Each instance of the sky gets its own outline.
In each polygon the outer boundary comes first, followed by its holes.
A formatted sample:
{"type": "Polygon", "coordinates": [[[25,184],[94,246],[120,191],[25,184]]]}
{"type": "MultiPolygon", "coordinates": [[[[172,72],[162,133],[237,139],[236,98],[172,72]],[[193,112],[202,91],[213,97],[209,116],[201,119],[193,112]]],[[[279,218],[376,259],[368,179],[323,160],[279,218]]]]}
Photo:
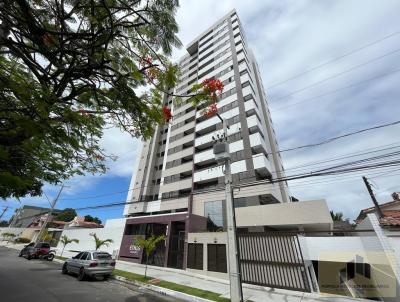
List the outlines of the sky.
{"type": "MultiPolygon", "coordinates": [[[[346,0],[324,1],[289,0],[273,1],[204,1],[184,0],[177,12],[177,19],[180,29],[179,36],[184,46],[232,9],[236,9],[245,31],[248,45],[253,51],[260,68],[280,149],[284,149],[316,142],[357,130],[400,120],[400,84],[400,23],[398,16],[400,0],[346,0]]],[[[104,175],[77,177],[67,181],[56,208],[71,207],[75,208],[124,201],[141,149],[141,142],[116,129],[107,129],[102,140],[102,145],[107,152],[118,156],[117,160],[109,163],[109,171],[104,175]]],[[[400,176],[395,167],[391,169],[323,178],[315,178],[289,182],[291,194],[301,200],[326,199],[330,209],[336,212],[343,212],[345,217],[354,219],[362,208],[370,207],[372,203],[361,178],[362,174],[371,179],[378,201],[383,203],[391,200],[390,193],[400,190],[400,176]]],[[[287,175],[311,171],[318,166],[308,166],[296,171],[294,167],[353,153],[373,150],[378,147],[396,147],[400,142],[400,125],[356,135],[318,147],[282,153],[283,162],[287,175]]],[[[79,215],[91,214],[103,220],[122,217],[123,206],[113,208],[79,211],[79,215]]],[[[21,200],[22,204],[48,206],[45,196],[36,198],[25,198],[21,200]]],[[[4,217],[8,219],[19,204],[16,200],[8,200],[3,203],[11,207],[4,217]]],[[[46,185],[43,190],[50,199],[54,198],[59,188],[46,185]]],[[[184,48],[174,50],[173,61],[177,59],[186,52],[184,48]]]]}

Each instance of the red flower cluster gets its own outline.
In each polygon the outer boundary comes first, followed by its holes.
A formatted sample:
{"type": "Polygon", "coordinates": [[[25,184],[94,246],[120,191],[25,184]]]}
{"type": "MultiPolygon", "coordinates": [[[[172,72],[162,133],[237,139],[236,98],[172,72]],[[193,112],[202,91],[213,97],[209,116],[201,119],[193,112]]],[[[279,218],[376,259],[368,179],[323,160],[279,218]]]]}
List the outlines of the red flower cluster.
{"type": "Polygon", "coordinates": [[[208,93],[214,98],[216,97],[216,93],[218,92],[221,97],[224,87],[223,83],[218,79],[214,79],[210,78],[212,79],[207,79],[203,80],[202,84],[208,93]]]}
{"type": "Polygon", "coordinates": [[[145,67],[147,65],[151,65],[152,63],[152,58],[149,56],[145,56],[147,57],[142,57],[139,63],[140,66],[145,67]]]}
{"type": "Polygon", "coordinates": [[[173,117],[171,111],[171,109],[166,106],[164,106],[163,109],[163,115],[166,122],[169,122],[172,118],[173,117]]]}
{"type": "Polygon", "coordinates": [[[210,117],[216,114],[218,110],[217,105],[216,103],[212,103],[205,111],[204,114],[205,116],[210,117]]]}

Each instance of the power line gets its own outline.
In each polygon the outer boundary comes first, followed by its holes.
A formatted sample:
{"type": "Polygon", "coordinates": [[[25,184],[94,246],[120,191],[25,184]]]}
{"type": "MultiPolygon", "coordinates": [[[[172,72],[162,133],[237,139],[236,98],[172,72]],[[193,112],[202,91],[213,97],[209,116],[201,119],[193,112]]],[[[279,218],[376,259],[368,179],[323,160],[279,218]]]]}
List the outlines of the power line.
{"type": "Polygon", "coordinates": [[[362,129],[356,131],[350,132],[346,134],[330,138],[320,142],[316,143],[299,146],[285,149],[276,152],[276,153],[280,153],[285,152],[296,150],[313,147],[319,146],[330,143],[336,140],[337,140],[354,135],[361,133],[386,127],[395,125],[400,124],[400,120],[397,121],[380,125],[362,129]]]}
{"type": "Polygon", "coordinates": [[[301,88],[294,91],[286,95],[272,100],[276,102],[277,101],[281,100],[298,93],[313,87],[322,83],[340,76],[354,70],[364,66],[372,63],[383,58],[398,52],[400,51],[400,48],[393,51],[387,53],[378,57],[372,59],[360,64],[354,66],[348,69],[328,77],[301,88]]]}
{"type": "MultiPolygon", "coordinates": [[[[355,152],[344,154],[343,156],[330,158],[329,160],[310,162],[303,165],[296,166],[284,170],[280,170],[272,171],[272,173],[282,172],[286,172],[290,170],[296,170],[303,169],[309,166],[336,161],[342,159],[363,155],[390,150],[390,149],[399,148],[400,146],[396,146],[394,147],[384,148],[373,151],[359,153],[355,152]]],[[[153,186],[153,184],[147,185],[133,188],[131,189],[113,192],[108,193],[106,194],[87,196],[75,198],[66,198],[60,199],[60,201],[77,200],[92,199],[114,195],[142,189],[148,187],[153,186]]],[[[395,142],[390,144],[382,145],[377,147],[364,149],[362,150],[371,150],[387,146],[391,146],[400,142],[395,142]]],[[[258,156],[264,156],[264,152],[253,156],[252,158],[258,156]]],[[[218,166],[212,168],[218,168],[218,166]]],[[[198,170],[194,172],[199,172],[198,170]]],[[[245,159],[247,158],[242,158],[245,159]]]]}
{"type": "Polygon", "coordinates": [[[379,39],[352,50],[338,57],[332,59],[326,62],[319,65],[317,65],[307,70],[293,76],[287,79],[267,87],[267,89],[270,89],[274,87],[279,86],[287,82],[302,76],[311,72],[317,69],[330,64],[339,60],[345,57],[355,53],[372,46],[392,37],[399,34],[400,30],[390,34],[379,39]]]}
{"type": "Polygon", "coordinates": [[[304,99],[297,102],[291,103],[285,106],[277,107],[279,108],[271,108],[272,113],[273,112],[278,111],[292,107],[305,102],[316,101],[323,97],[325,97],[336,93],[340,91],[348,89],[377,79],[380,78],[396,73],[400,71],[400,69],[398,69],[390,72],[361,81],[353,84],[347,85],[337,89],[309,98],[304,99]]]}

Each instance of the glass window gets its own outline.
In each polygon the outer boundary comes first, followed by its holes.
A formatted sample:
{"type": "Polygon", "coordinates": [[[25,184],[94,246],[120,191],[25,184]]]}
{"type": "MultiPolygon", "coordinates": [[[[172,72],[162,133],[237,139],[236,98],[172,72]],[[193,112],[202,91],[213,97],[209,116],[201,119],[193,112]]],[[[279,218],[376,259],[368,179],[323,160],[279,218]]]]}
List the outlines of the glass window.
{"type": "Polygon", "coordinates": [[[107,260],[111,260],[112,258],[110,254],[106,253],[95,252],[94,254],[93,252],[93,255],[94,259],[107,260]]]}
{"type": "Polygon", "coordinates": [[[207,230],[210,231],[215,231],[222,230],[224,222],[223,213],[222,201],[212,201],[208,202],[204,202],[204,216],[207,217],[207,230]]]}
{"type": "Polygon", "coordinates": [[[90,253],[87,252],[83,253],[83,254],[80,259],[81,260],[89,260],[88,257],[89,254],[90,253]]]}
{"type": "Polygon", "coordinates": [[[78,253],[76,256],[72,257],[75,259],[80,259],[83,254],[83,252],[78,253]]]}

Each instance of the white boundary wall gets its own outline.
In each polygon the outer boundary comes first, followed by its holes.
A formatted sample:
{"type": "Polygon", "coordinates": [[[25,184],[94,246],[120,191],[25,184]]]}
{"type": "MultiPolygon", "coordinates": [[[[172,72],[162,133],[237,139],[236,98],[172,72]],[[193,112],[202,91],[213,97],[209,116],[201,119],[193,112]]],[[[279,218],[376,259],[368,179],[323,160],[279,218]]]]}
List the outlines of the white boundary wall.
{"type": "MultiPolygon", "coordinates": [[[[64,256],[68,257],[80,251],[89,250],[94,250],[95,248],[94,238],[89,234],[94,233],[102,240],[108,239],[112,239],[113,243],[109,244],[109,246],[104,246],[100,248],[101,251],[105,251],[113,255],[114,257],[118,255],[124,230],[125,224],[126,219],[122,218],[123,219],[117,219],[107,220],[104,228],[84,228],[66,229],[63,231],[61,236],[65,235],[71,239],[78,239],[80,243],[72,243],[66,246],[63,255],[64,256]]],[[[63,246],[60,242],[57,246],[57,250],[61,253],[63,246]]]]}

